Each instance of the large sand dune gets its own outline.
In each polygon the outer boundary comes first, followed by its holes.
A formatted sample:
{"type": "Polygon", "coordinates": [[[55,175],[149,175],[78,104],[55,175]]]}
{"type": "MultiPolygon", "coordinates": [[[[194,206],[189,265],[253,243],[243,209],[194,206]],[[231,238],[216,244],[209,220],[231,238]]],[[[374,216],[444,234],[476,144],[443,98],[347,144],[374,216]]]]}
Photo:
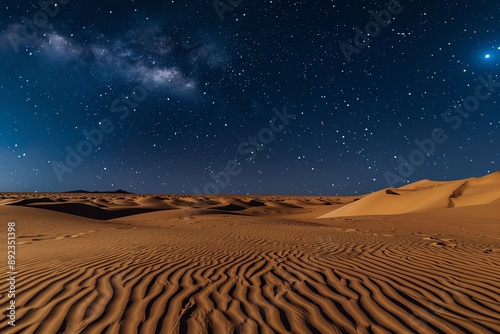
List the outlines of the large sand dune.
{"type": "Polygon", "coordinates": [[[439,182],[424,180],[395,189],[390,188],[379,191],[369,195],[355,202],[321,216],[320,218],[371,215],[383,215],[398,214],[433,209],[438,209],[462,207],[468,206],[483,205],[483,209],[490,212],[492,216],[498,215],[499,208],[498,201],[500,201],[500,171],[480,178],[472,178],[464,180],[444,182],[439,182]]]}
{"type": "MultiPolygon", "coordinates": [[[[281,197],[277,196],[225,197],[147,196],[112,194],[0,194],[0,218],[17,223],[17,319],[15,327],[8,326],[6,317],[0,319],[0,332],[5,333],[167,333],[500,333],[500,293],[500,203],[491,184],[498,181],[498,173],[483,178],[443,183],[426,181],[394,190],[400,195],[373,194],[354,202],[355,197],[281,197]],[[411,199],[391,202],[393,206],[402,205],[409,213],[380,216],[315,219],[334,210],[346,210],[364,203],[386,202],[386,197],[411,199]]],[[[6,309],[8,301],[5,269],[0,274],[0,307],[6,309]]]]}

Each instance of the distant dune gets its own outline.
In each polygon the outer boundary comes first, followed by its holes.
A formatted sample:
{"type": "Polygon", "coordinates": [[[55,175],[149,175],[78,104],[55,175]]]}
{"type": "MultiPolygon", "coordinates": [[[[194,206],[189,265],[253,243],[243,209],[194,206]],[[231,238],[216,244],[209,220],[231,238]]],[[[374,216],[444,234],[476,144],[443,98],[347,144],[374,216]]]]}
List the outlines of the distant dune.
{"type": "Polygon", "coordinates": [[[356,197],[329,197],[313,198],[273,196],[239,196],[231,197],[211,196],[189,197],[182,195],[139,195],[120,193],[82,192],[76,192],[55,194],[51,193],[27,193],[23,194],[11,193],[0,194],[0,205],[23,206],[58,211],[78,216],[102,220],[108,220],[148,212],[172,210],[180,214],[187,210],[194,214],[227,214],[249,215],[291,213],[300,213],[310,207],[317,207],[334,205],[339,206],[353,201],[356,197]]]}
{"type": "Polygon", "coordinates": [[[103,194],[108,193],[114,194],[112,193],[119,194],[132,194],[132,193],[119,189],[115,191],[95,191],[79,190],[75,190],[64,192],[67,193],[105,193],[103,194]]]}
{"type": "Polygon", "coordinates": [[[489,215],[500,218],[500,172],[496,172],[480,178],[471,178],[463,180],[441,182],[424,180],[395,189],[391,188],[385,189],[366,196],[360,200],[332,211],[319,217],[324,218],[354,216],[379,215],[387,215],[400,214],[435,209],[443,209],[463,207],[480,206],[483,211],[483,215],[489,215]]]}

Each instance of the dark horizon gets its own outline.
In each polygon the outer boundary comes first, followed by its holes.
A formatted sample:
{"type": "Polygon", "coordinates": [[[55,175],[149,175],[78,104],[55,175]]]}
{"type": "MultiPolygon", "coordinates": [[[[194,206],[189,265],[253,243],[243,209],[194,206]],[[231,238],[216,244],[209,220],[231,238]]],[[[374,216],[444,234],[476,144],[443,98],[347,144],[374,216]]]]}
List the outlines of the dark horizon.
{"type": "MultiPolygon", "coordinates": [[[[135,192],[129,192],[128,190],[120,188],[116,190],[110,190],[106,191],[100,190],[87,190],[83,189],[64,191],[60,192],[54,191],[24,191],[20,192],[12,191],[0,191],[0,194],[13,193],[37,193],[41,194],[46,193],[65,194],[77,194],[81,193],[94,194],[113,194],[136,195],[156,195],[179,196],[189,196],[193,197],[212,196],[230,197],[235,196],[235,197],[242,196],[261,196],[294,197],[337,197],[335,196],[344,197],[355,197],[367,195],[371,193],[386,189],[392,187],[386,187],[365,193],[353,194],[290,194],[252,193],[250,194],[234,193],[204,194],[186,193],[157,193],[135,192]]],[[[481,175],[477,175],[455,179],[447,179],[439,180],[426,178],[412,182],[409,182],[401,186],[424,180],[428,180],[438,182],[451,182],[471,178],[477,178],[495,173],[500,173],[500,170],[496,171],[493,171],[487,174],[481,175]]]]}

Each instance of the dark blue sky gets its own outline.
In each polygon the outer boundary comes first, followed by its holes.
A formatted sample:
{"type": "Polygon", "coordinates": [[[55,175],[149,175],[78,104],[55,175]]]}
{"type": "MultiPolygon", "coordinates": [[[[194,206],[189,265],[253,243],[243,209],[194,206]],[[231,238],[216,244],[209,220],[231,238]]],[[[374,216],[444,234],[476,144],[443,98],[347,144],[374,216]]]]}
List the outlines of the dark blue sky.
{"type": "MultiPolygon", "coordinates": [[[[222,12],[223,21],[210,1],[61,1],[56,8],[49,0],[45,12],[36,1],[9,1],[0,4],[0,191],[63,191],[75,189],[104,190],[120,188],[139,193],[173,193],[216,192],[228,194],[358,194],[421,179],[451,179],[482,175],[500,169],[499,127],[500,123],[500,32],[498,26],[500,8],[497,1],[340,1],[242,1],[235,9],[222,12]],[[372,33],[361,35],[367,25],[372,33]]],[[[222,0],[219,11],[230,7],[222,0]]]]}

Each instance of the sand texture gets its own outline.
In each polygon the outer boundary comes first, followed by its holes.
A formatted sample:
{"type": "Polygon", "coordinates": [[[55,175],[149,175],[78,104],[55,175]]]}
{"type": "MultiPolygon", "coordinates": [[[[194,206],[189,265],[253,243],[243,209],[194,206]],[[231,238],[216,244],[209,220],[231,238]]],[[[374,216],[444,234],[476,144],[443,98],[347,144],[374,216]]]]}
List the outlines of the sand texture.
{"type": "MultiPolygon", "coordinates": [[[[1,237],[5,240],[7,221],[15,221],[17,228],[17,318],[15,327],[8,326],[5,316],[0,320],[0,333],[145,333],[473,333],[500,333],[500,172],[482,178],[445,182],[423,181],[397,189],[386,189],[363,197],[195,196],[104,194],[62,194],[0,193],[1,237]]],[[[6,270],[1,269],[0,306],[4,311],[8,304],[6,270]]]]}

